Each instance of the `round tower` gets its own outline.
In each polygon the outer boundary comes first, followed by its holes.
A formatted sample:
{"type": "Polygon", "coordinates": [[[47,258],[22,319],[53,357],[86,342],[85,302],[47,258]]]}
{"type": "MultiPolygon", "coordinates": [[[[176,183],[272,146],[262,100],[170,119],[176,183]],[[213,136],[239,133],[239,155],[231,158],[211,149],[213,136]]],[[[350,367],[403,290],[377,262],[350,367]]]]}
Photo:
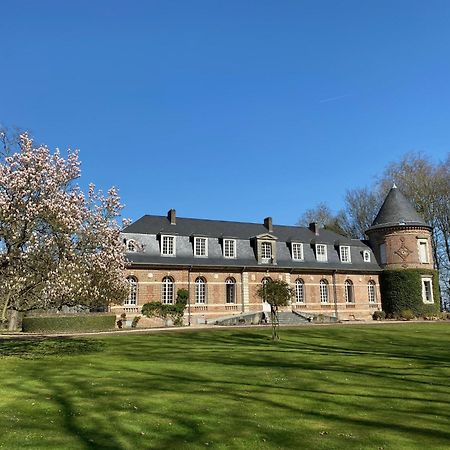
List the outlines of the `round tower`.
{"type": "Polygon", "coordinates": [[[394,184],[384,202],[370,228],[366,231],[371,246],[379,264],[384,270],[381,276],[381,287],[383,308],[387,313],[396,314],[409,309],[416,315],[423,315],[432,314],[439,311],[438,277],[434,267],[432,244],[432,229],[420,216],[409,201],[394,184]]]}
{"type": "Polygon", "coordinates": [[[385,269],[410,268],[417,268],[434,269],[431,235],[432,230],[419,215],[412,205],[394,184],[389,192],[372,225],[366,232],[373,250],[380,265],[385,269]]]}

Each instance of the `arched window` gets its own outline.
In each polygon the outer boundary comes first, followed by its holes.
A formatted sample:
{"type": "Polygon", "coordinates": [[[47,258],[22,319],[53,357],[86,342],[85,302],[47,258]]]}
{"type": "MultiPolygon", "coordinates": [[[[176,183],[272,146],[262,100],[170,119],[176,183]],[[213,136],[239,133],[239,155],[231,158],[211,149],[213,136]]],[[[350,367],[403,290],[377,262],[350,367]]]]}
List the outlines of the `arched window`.
{"type": "Polygon", "coordinates": [[[226,279],[225,284],[226,282],[226,303],[227,303],[231,304],[236,303],[236,282],[234,278],[231,277],[226,279]]]}
{"type": "Polygon", "coordinates": [[[296,303],[304,303],[305,299],[305,292],[304,281],[301,279],[297,279],[295,283],[295,295],[296,303]]]}
{"type": "Polygon", "coordinates": [[[267,282],[271,282],[272,280],[272,278],[270,277],[265,277],[262,279],[262,283],[264,286],[267,282]]]}
{"type": "Polygon", "coordinates": [[[162,288],[161,295],[162,303],[165,304],[172,304],[174,301],[174,282],[172,278],[170,277],[164,277],[162,280],[162,288]]]}
{"type": "Polygon", "coordinates": [[[354,303],[355,299],[354,298],[354,288],[353,284],[351,280],[345,280],[344,286],[345,292],[345,299],[346,303],[354,303]]]}
{"type": "Polygon", "coordinates": [[[128,276],[127,279],[129,286],[129,290],[128,297],[123,304],[128,305],[135,305],[137,304],[138,292],[138,282],[137,278],[133,276],[128,276]]]}
{"type": "Polygon", "coordinates": [[[136,244],[134,240],[129,240],[127,243],[127,250],[130,252],[136,252],[136,244]]]}
{"type": "Polygon", "coordinates": [[[198,277],[195,281],[195,299],[196,303],[201,304],[205,304],[206,302],[206,282],[204,278],[200,277],[198,277]]]}
{"type": "Polygon", "coordinates": [[[368,283],[368,299],[369,303],[375,303],[376,301],[376,295],[375,282],[372,280],[371,279],[368,283]]]}
{"type": "Polygon", "coordinates": [[[328,283],[325,279],[321,279],[319,285],[320,283],[320,299],[321,303],[328,303],[329,301],[328,283]]]}

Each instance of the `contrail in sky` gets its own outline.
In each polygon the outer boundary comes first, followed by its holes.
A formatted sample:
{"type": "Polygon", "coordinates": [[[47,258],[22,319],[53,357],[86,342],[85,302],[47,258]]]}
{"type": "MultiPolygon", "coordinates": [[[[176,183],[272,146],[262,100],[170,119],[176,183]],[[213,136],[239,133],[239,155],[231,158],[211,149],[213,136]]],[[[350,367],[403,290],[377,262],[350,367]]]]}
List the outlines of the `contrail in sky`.
{"type": "Polygon", "coordinates": [[[349,97],[349,94],[345,94],[347,95],[342,95],[334,97],[327,98],[320,100],[319,99],[319,103],[325,103],[333,101],[336,101],[346,97],[349,97]]]}

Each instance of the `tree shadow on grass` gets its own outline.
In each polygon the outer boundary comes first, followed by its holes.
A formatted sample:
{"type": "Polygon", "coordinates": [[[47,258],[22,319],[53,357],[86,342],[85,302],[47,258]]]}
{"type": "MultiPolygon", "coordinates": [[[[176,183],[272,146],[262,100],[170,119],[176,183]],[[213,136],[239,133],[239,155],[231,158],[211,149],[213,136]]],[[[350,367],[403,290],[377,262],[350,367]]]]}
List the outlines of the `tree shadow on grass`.
{"type": "Polygon", "coordinates": [[[31,339],[10,339],[0,341],[0,358],[5,357],[15,357],[25,359],[38,359],[50,356],[72,356],[90,353],[99,352],[103,349],[104,345],[100,340],[66,337],[50,338],[40,337],[36,337],[31,339]]]}

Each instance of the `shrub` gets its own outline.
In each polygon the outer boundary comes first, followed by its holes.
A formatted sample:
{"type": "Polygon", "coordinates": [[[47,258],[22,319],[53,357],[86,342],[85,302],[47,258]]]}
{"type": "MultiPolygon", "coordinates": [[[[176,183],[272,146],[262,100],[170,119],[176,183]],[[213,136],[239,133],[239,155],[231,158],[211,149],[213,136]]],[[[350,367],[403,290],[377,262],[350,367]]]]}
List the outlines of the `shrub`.
{"type": "Polygon", "coordinates": [[[383,311],[375,311],[373,314],[373,320],[384,320],[386,317],[386,313],[383,311]]]}
{"type": "Polygon", "coordinates": [[[382,308],[389,317],[402,317],[402,312],[406,310],[412,311],[413,315],[419,317],[434,315],[439,313],[440,305],[439,285],[438,280],[437,271],[433,270],[419,269],[403,269],[401,270],[384,270],[380,277],[380,283],[382,303],[382,308]],[[422,298],[422,275],[432,276],[434,293],[433,291],[434,304],[424,304],[422,298]]]}
{"type": "Polygon", "coordinates": [[[401,319],[409,321],[415,318],[415,316],[414,312],[410,309],[405,309],[401,311],[399,315],[401,319]]]}
{"type": "Polygon", "coordinates": [[[24,317],[22,323],[22,328],[24,332],[46,333],[49,332],[79,332],[102,331],[108,331],[114,329],[116,316],[113,314],[92,313],[94,314],[70,315],[48,315],[24,317]]]}
{"type": "Polygon", "coordinates": [[[139,321],[140,321],[141,317],[142,316],[135,316],[132,321],[131,326],[132,328],[136,328],[139,321]]]}
{"type": "Polygon", "coordinates": [[[157,301],[154,301],[144,304],[142,308],[142,314],[148,317],[158,317],[164,320],[168,318],[172,319],[174,326],[182,326],[184,313],[187,303],[189,292],[185,289],[179,289],[177,292],[177,296],[175,304],[163,304],[157,301]]]}

